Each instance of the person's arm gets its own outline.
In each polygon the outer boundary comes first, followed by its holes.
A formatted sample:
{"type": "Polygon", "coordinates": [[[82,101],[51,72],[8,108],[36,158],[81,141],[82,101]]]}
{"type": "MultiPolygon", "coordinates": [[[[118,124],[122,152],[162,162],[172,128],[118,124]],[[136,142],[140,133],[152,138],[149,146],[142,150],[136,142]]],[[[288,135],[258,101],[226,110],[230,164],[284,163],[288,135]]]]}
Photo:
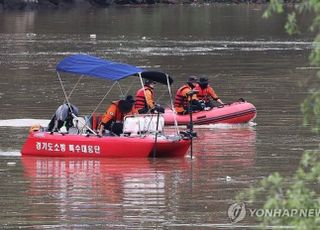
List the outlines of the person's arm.
{"type": "Polygon", "coordinates": [[[224,104],[221,99],[217,99],[217,102],[223,105],[224,104]]]}
{"type": "Polygon", "coordinates": [[[103,116],[101,121],[99,130],[98,134],[101,136],[105,127],[105,123],[106,124],[111,120],[114,118],[116,111],[116,105],[112,104],[107,110],[103,116]]]}
{"type": "Polygon", "coordinates": [[[212,87],[209,86],[208,89],[208,93],[210,96],[211,97],[219,103],[222,104],[224,104],[222,101],[215,92],[212,87]]]}

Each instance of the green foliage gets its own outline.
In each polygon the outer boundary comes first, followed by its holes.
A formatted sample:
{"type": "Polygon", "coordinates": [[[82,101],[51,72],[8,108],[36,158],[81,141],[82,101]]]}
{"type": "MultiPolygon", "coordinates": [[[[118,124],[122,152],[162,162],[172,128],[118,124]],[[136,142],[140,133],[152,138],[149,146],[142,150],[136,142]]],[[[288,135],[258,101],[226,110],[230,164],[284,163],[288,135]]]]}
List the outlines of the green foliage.
{"type": "MultiPolygon", "coordinates": [[[[308,209],[320,210],[320,199],[318,195],[320,191],[320,149],[312,151],[305,151],[302,157],[299,167],[292,177],[293,178],[286,179],[276,172],[264,179],[256,186],[250,188],[240,194],[237,198],[238,201],[252,203],[263,200],[265,201],[262,208],[265,210],[270,209],[295,210],[308,209]]],[[[302,3],[296,5],[291,12],[287,12],[287,21],[285,27],[286,31],[290,34],[294,34],[299,33],[299,18],[304,14],[308,14],[313,15],[313,19],[308,28],[317,34],[314,40],[313,50],[310,55],[310,63],[316,66],[320,66],[320,0],[302,0],[302,3]]],[[[290,226],[296,229],[317,229],[320,224],[320,216],[315,215],[307,217],[302,217],[298,215],[290,215],[286,216],[259,217],[259,219],[265,229],[271,226],[290,226]]],[[[312,90],[301,106],[301,110],[304,115],[303,125],[310,126],[312,131],[320,133],[320,95],[319,78],[317,78],[312,90]]],[[[284,13],[284,7],[283,2],[279,0],[271,0],[270,5],[262,17],[269,17],[274,13],[284,13]]],[[[320,71],[316,74],[320,77],[320,71]]]]}
{"type": "Polygon", "coordinates": [[[311,93],[304,101],[301,106],[301,109],[304,115],[303,124],[306,126],[310,126],[312,130],[313,131],[319,133],[320,131],[320,90],[316,90],[318,91],[311,92],[311,93]]]}
{"type": "Polygon", "coordinates": [[[265,18],[269,18],[274,13],[283,13],[283,1],[281,0],[270,0],[270,4],[268,6],[267,10],[264,12],[263,17],[265,18]]]}
{"type": "MultiPolygon", "coordinates": [[[[302,0],[301,4],[296,4],[291,11],[292,12],[287,12],[287,21],[285,25],[285,30],[291,35],[295,34],[300,33],[299,22],[299,18],[303,16],[303,14],[307,14],[314,15],[310,25],[308,26],[309,30],[316,33],[317,35],[314,40],[313,49],[309,57],[311,64],[315,66],[320,66],[320,37],[319,33],[320,29],[320,0],[302,0]]],[[[310,94],[305,100],[301,106],[301,111],[303,112],[304,116],[303,124],[306,126],[311,126],[312,131],[319,133],[320,131],[320,101],[319,86],[315,86],[319,88],[313,89],[310,94]]],[[[284,6],[282,0],[271,0],[269,5],[263,16],[264,17],[270,17],[274,13],[284,13],[284,6]]],[[[320,72],[318,72],[318,76],[320,76],[320,72]]]]}
{"type": "Polygon", "coordinates": [[[297,19],[296,14],[297,13],[293,12],[289,14],[288,13],[287,22],[285,25],[285,28],[288,33],[292,35],[292,34],[299,33],[300,33],[299,28],[297,23],[297,19]]]}
{"type": "Polygon", "coordinates": [[[309,58],[310,58],[310,60],[311,64],[316,66],[320,66],[320,35],[317,35],[314,41],[313,45],[313,49],[309,58]]]}
{"type": "MultiPolygon", "coordinates": [[[[252,205],[252,203],[262,199],[267,201],[263,205],[263,210],[273,210],[277,209],[286,210],[302,210],[300,209],[309,210],[313,209],[318,210],[320,207],[320,200],[316,194],[319,194],[320,172],[320,150],[313,151],[306,151],[302,158],[299,168],[293,176],[291,184],[286,183],[285,178],[276,172],[261,181],[256,187],[252,187],[239,194],[237,198],[238,201],[245,201],[252,205]]],[[[315,229],[315,227],[320,225],[320,217],[316,215],[311,215],[308,217],[302,217],[298,215],[290,215],[286,216],[259,217],[263,227],[267,228],[267,226],[293,226],[298,229],[315,229]]]]}
{"type": "MultiPolygon", "coordinates": [[[[315,83],[314,88],[310,90],[312,91],[310,93],[304,101],[301,106],[301,110],[304,116],[303,121],[303,125],[306,126],[310,126],[312,131],[317,132],[315,133],[320,133],[320,93],[319,80],[320,72],[317,73],[318,77],[315,83]]],[[[318,34],[315,39],[313,45],[313,49],[309,57],[310,61],[311,64],[315,66],[320,66],[320,35],[318,34]]],[[[318,24],[319,22],[315,23],[313,23],[313,25],[318,24]]],[[[319,13],[320,15],[320,10],[319,13]]]]}

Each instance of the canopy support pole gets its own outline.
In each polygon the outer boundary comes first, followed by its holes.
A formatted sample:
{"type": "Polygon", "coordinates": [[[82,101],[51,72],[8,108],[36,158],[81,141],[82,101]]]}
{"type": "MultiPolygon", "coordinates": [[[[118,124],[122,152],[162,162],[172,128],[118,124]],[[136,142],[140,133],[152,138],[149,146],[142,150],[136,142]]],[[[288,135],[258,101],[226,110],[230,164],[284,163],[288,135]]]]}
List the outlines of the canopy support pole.
{"type": "Polygon", "coordinates": [[[179,129],[177,120],[176,111],[175,112],[173,101],[171,88],[169,78],[169,77],[166,73],[167,84],[169,95],[171,107],[173,111],[174,125],[176,133],[179,134],[179,129]]]}
{"type": "Polygon", "coordinates": [[[68,97],[70,100],[72,93],[73,95],[73,92],[80,82],[81,80],[84,76],[85,75],[81,75],[81,76],[73,87],[71,91],[69,93],[68,97]]]}
{"type": "MultiPolygon", "coordinates": [[[[61,87],[67,103],[69,109],[70,109],[72,117],[74,118],[78,118],[77,117],[74,113],[71,106],[69,99],[64,86],[59,72],[57,72],[57,74],[61,87]]],[[[92,130],[88,125],[80,121],[81,124],[83,125],[95,135],[97,135],[97,133],[92,130]]]]}
{"type": "Polygon", "coordinates": [[[63,93],[65,97],[65,100],[71,112],[73,113],[72,109],[70,105],[69,99],[64,86],[59,72],[57,72],[57,76],[62,89],[63,93]]]}
{"type": "Polygon", "coordinates": [[[110,88],[99,103],[98,104],[91,114],[89,118],[90,119],[94,113],[95,113],[102,103],[113,88],[115,85],[116,83],[117,85],[117,81],[113,83],[110,88]]]}
{"type": "Polygon", "coordinates": [[[121,99],[126,99],[124,97],[124,93],[121,86],[119,81],[117,81],[117,84],[121,94],[121,99]]]}

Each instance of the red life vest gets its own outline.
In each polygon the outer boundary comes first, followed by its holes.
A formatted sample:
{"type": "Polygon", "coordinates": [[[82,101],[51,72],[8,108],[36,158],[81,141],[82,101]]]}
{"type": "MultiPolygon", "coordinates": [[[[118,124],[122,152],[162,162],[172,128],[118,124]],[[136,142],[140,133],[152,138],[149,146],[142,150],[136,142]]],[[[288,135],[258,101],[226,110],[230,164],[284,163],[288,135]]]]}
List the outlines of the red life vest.
{"type": "Polygon", "coordinates": [[[190,86],[186,85],[183,85],[183,86],[179,88],[176,94],[174,104],[175,107],[182,107],[186,108],[188,105],[188,101],[186,95],[184,95],[183,96],[182,91],[186,89],[190,89],[190,86]]]}
{"type": "Polygon", "coordinates": [[[210,101],[209,99],[208,88],[203,89],[199,86],[198,85],[195,87],[195,91],[196,90],[200,92],[197,94],[198,99],[201,100],[205,101],[206,102],[210,101]]]}
{"type": "Polygon", "coordinates": [[[149,90],[153,96],[153,90],[152,88],[148,86],[144,86],[144,88],[139,89],[136,94],[136,97],[135,108],[139,110],[140,109],[144,108],[148,108],[148,107],[145,97],[144,90],[149,90]]]}
{"type": "Polygon", "coordinates": [[[200,92],[197,95],[197,96],[199,100],[204,100],[202,101],[208,102],[212,99],[214,100],[218,100],[219,98],[216,94],[212,87],[208,85],[206,88],[202,89],[200,85],[197,85],[195,88],[195,89],[200,92]]]}

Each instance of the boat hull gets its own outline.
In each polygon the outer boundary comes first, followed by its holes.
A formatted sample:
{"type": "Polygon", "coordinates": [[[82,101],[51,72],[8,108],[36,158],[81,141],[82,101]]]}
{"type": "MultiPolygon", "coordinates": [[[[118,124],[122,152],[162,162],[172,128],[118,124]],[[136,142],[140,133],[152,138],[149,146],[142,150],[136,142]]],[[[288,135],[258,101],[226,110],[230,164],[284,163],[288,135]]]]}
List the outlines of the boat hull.
{"type": "MultiPolygon", "coordinates": [[[[183,140],[170,142],[161,140],[155,144],[156,153],[156,157],[181,157],[185,156],[187,151],[188,151],[190,145],[190,141],[183,140]]],[[[153,155],[153,151],[150,155],[151,156],[153,155]]]]}
{"type": "MultiPolygon", "coordinates": [[[[222,107],[215,107],[208,111],[201,111],[192,113],[193,125],[201,125],[221,123],[228,123],[232,124],[239,123],[246,123],[252,121],[256,116],[257,111],[254,105],[248,102],[239,101],[229,104],[227,104],[222,107]]],[[[165,125],[174,125],[174,115],[172,110],[166,109],[164,116],[165,121],[165,125]]],[[[190,122],[190,114],[184,115],[176,115],[177,121],[179,125],[188,125],[190,122]]]]}
{"type": "Polygon", "coordinates": [[[63,135],[58,133],[51,134],[46,132],[31,132],[28,137],[22,148],[21,153],[23,155],[53,157],[107,157],[111,158],[120,157],[148,157],[153,156],[154,148],[156,148],[156,152],[155,157],[181,157],[186,154],[190,144],[190,140],[174,140],[162,138],[158,140],[156,144],[155,143],[154,137],[105,137],[87,136],[68,134],[63,135]]]}

